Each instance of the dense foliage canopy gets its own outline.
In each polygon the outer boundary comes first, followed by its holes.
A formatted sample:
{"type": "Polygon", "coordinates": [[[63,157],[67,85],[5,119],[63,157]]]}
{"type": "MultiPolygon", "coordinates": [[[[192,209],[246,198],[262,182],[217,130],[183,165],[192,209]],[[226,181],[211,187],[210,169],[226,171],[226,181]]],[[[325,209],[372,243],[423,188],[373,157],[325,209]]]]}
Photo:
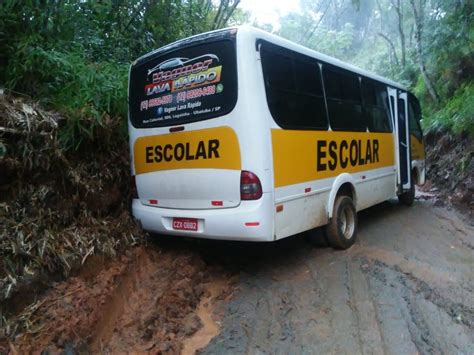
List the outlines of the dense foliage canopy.
{"type": "MultiPolygon", "coordinates": [[[[69,119],[61,134],[62,143],[69,148],[75,148],[94,137],[94,129],[109,117],[125,122],[128,63],[140,55],[180,38],[233,24],[249,23],[249,14],[239,9],[239,0],[138,0],[81,1],[65,0],[6,0],[0,3],[0,85],[8,89],[29,95],[66,114],[69,119]]],[[[267,23],[257,25],[304,45],[404,83],[422,99],[425,113],[425,126],[432,129],[445,128],[458,132],[474,130],[474,86],[472,82],[474,70],[474,2],[463,0],[300,0],[301,11],[282,15],[278,29],[267,23]]]]}
{"type": "Polygon", "coordinates": [[[291,13],[281,18],[280,27],[276,32],[285,37],[309,47],[403,83],[422,99],[425,113],[425,126],[431,129],[448,128],[456,132],[467,131],[474,132],[474,86],[472,82],[474,74],[474,2],[464,0],[384,0],[362,1],[336,0],[301,0],[302,11],[298,13],[291,13]]]}
{"type": "Polygon", "coordinates": [[[218,2],[210,0],[162,0],[158,1],[146,0],[75,1],[71,0],[8,0],[0,2],[0,85],[17,92],[29,95],[68,115],[68,119],[60,134],[65,148],[77,148],[81,143],[93,139],[95,128],[111,117],[124,123],[127,111],[127,85],[128,67],[133,60],[147,52],[180,38],[245,21],[245,16],[237,7],[239,0],[222,0],[218,2]]]}

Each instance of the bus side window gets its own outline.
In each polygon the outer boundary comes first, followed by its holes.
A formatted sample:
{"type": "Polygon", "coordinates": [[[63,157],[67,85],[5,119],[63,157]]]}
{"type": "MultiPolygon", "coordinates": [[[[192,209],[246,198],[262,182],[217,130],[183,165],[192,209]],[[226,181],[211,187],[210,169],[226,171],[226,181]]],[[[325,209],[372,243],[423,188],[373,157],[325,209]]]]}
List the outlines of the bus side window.
{"type": "Polygon", "coordinates": [[[285,89],[290,91],[294,91],[296,89],[294,83],[292,68],[292,61],[290,57],[282,55],[277,56],[263,51],[263,55],[264,61],[266,85],[267,85],[275,89],[285,89]]]}
{"type": "Polygon", "coordinates": [[[420,124],[421,116],[421,111],[420,106],[418,101],[414,95],[409,94],[408,108],[409,120],[409,130],[411,134],[415,135],[416,139],[422,140],[422,132],[420,124]]]}
{"type": "Polygon", "coordinates": [[[362,103],[361,99],[359,78],[357,75],[335,68],[329,65],[324,65],[323,70],[324,86],[326,94],[330,125],[333,130],[352,131],[367,131],[367,126],[366,119],[363,114],[362,109],[362,103]]]}
{"type": "Polygon", "coordinates": [[[392,132],[392,127],[390,122],[389,111],[387,105],[387,92],[386,87],[377,83],[374,81],[366,78],[362,78],[361,84],[364,112],[370,132],[392,132]]]}
{"type": "MultiPolygon", "coordinates": [[[[406,122],[405,106],[405,102],[399,95],[397,107],[399,122],[401,121],[402,122],[406,122]]],[[[401,127],[399,133],[402,132],[402,128],[401,127]]],[[[405,124],[407,123],[403,123],[405,124]]]]}
{"type": "Polygon", "coordinates": [[[276,123],[283,128],[290,129],[320,129],[327,130],[328,126],[319,65],[315,59],[269,43],[264,43],[260,48],[267,100],[269,109],[276,123]]]}

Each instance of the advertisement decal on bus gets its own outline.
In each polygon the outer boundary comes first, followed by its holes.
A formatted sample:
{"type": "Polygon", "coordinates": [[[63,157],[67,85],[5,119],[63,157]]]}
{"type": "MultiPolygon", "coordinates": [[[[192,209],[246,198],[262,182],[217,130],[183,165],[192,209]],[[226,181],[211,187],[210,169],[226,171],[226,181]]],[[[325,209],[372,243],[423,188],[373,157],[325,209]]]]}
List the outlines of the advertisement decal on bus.
{"type": "Polygon", "coordinates": [[[233,45],[232,41],[222,41],[219,45],[215,43],[181,49],[178,53],[172,53],[158,57],[146,63],[132,68],[131,76],[133,80],[130,92],[131,122],[138,127],[149,127],[179,124],[222,115],[234,107],[236,98],[236,89],[235,58],[233,45]]]}

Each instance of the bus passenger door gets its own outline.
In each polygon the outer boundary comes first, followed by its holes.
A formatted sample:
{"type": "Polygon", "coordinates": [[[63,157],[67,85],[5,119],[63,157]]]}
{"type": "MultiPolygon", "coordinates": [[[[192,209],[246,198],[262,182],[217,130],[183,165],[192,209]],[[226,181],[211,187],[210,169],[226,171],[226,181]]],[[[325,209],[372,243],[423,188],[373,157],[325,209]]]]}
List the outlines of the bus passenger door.
{"type": "Polygon", "coordinates": [[[409,136],[409,127],[407,114],[408,110],[407,99],[407,93],[395,89],[389,88],[390,107],[392,115],[392,120],[394,124],[397,171],[398,169],[397,178],[397,185],[400,193],[409,190],[411,185],[411,166],[409,136]]]}

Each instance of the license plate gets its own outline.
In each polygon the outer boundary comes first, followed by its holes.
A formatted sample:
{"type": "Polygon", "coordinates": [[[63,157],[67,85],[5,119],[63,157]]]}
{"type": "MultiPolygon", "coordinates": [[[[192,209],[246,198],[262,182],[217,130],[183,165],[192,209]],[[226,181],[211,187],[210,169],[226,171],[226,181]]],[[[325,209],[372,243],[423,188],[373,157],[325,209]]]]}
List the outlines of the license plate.
{"type": "Polygon", "coordinates": [[[177,230],[192,231],[197,231],[198,229],[198,220],[193,218],[173,218],[172,223],[172,225],[173,229],[177,230]]]}

